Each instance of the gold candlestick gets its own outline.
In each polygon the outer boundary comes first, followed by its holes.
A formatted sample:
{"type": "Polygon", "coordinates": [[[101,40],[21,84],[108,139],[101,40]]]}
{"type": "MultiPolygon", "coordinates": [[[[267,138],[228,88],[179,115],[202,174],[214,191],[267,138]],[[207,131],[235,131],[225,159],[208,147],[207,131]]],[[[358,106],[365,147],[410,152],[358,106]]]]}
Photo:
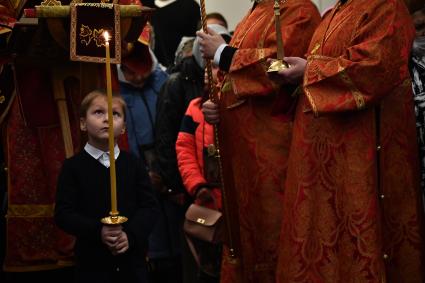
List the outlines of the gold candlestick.
{"type": "Polygon", "coordinates": [[[107,91],[108,113],[108,135],[109,153],[110,167],[111,203],[111,207],[110,216],[102,218],[101,222],[105,224],[120,224],[126,222],[127,218],[123,216],[120,216],[117,207],[116,176],[115,161],[115,155],[114,153],[115,141],[113,123],[112,98],[111,72],[110,61],[109,35],[106,30],[103,35],[105,39],[106,61],[106,73],[107,91]]]}
{"type": "Polygon", "coordinates": [[[277,72],[283,69],[285,69],[289,67],[289,65],[283,60],[285,55],[284,54],[284,50],[282,36],[282,32],[280,26],[280,8],[279,1],[281,0],[275,0],[274,5],[275,27],[276,32],[277,50],[277,59],[272,59],[269,67],[267,71],[269,73],[277,72]]]}

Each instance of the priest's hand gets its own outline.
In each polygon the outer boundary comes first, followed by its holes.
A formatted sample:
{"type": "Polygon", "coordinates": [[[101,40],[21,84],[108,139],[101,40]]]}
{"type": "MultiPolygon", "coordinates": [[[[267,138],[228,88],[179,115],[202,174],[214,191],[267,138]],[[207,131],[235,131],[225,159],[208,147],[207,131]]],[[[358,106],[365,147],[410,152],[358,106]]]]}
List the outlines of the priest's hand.
{"type": "Polygon", "coordinates": [[[219,123],[219,109],[218,104],[215,103],[210,100],[208,100],[202,104],[202,111],[204,115],[206,121],[211,124],[215,124],[219,123]]]}
{"type": "Polygon", "coordinates": [[[208,34],[202,31],[200,31],[196,32],[196,35],[200,38],[199,42],[200,46],[200,50],[202,54],[203,57],[207,59],[213,59],[216,51],[221,44],[226,43],[222,36],[213,30],[209,28],[208,29],[208,34]]]}
{"type": "Polygon", "coordinates": [[[280,78],[284,84],[294,84],[294,85],[302,83],[307,61],[305,59],[298,57],[285,57],[284,60],[285,61],[289,64],[289,68],[285,69],[279,71],[278,74],[280,78]]]}

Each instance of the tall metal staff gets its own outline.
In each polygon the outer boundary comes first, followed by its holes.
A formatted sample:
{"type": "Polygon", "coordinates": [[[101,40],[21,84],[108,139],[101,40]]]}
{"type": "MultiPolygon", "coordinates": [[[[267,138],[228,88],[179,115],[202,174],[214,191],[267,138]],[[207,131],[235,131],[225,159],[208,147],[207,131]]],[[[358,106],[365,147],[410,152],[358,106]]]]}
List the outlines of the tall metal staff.
{"type": "Polygon", "coordinates": [[[277,72],[283,69],[285,69],[289,67],[288,63],[284,61],[284,49],[283,45],[282,32],[280,26],[280,3],[279,5],[280,0],[275,0],[274,3],[275,28],[276,32],[277,52],[277,59],[273,59],[267,71],[267,72],[271,73],[272,72],[277,72]]]}
{"type": "MultiPolygon", "coordinates": [[[[226,226],[228,237],[228,243],[230,257],[236,258],[235,239],[235,235],[232,229],[229,215],[229,211],[228,200],[225,187],[223,175],[223,168],[221,160],[219,142],[219,138],[218,127],[214,125],[215,146],[214,144],[212,148],[208,147],[208,154],[215,155],[218,161],[219,170],[222,195],[222,199],[226,226]]],[[[206,59],[206,68],[208,79],[208,87],[209,99],[214,102],[217,102],[214,93],[214,89],[212,71],[212,64],[210,59],[206,59]]],[[[201,12],[202,28],[205,33],[209,33],[208,32],[206,21],[206,17],[205,0],[200,0],[201,12]]]]}

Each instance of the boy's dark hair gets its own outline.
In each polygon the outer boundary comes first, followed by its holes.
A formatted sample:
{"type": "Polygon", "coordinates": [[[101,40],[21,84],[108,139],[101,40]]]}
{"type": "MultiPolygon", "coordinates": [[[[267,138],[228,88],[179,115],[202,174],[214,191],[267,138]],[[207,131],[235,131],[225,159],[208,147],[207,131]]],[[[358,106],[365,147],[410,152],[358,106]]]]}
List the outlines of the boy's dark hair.
{"type": "Polygon", "coordinates": [[[216,19],[224,23],[224,25],[226,29],[228,28],[228,24],[226,20],[223,15],[217,12],[211,12],[213,13],[208,13],[205,18],[206,20],[211,19],[216,19]]]}
{"type": "MultiPolygon", "coordinates": [[[[83,99],[80,106],[80,118],[85,118],[87,114],[87,112],[93,101],[95,99],[100,96],[107,98],[107,95],[105,90],[101,89],[97,89],[88,93],[83,99]]],[[[117,93],[113,93],[113,99],[117,100],[122,107],[122,108],[124,115],[124,122],[126,119],[126,104],[124,100],[121,95],[117,93]]]]}

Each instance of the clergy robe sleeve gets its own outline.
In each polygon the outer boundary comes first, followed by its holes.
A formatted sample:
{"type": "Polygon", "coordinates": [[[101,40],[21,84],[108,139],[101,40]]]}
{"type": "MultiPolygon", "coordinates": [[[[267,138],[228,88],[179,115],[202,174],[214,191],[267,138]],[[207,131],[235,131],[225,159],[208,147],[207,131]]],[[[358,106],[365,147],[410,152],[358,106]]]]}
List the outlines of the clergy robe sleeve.
{"type": "MultiPolygon", "coordinates": [[[[263,96],[269,94],[279,87],[269,77],[266,71],[268,66],[267,58],[276,58],[277,54],[276,37],[274,18],[271,18],[266,30],[258,30],[259,37],[263,37],[264,32],[264,38],[259,38],[259,42],[256,48],[240,48],[234,53],[228,76],[230,79],[233,90],[236,96],[241,98],[247,96],[263,96]]],[[[314,6],[299,4],[301,3],[295,3],[281,8],[281,25],[284,48],[286,56],[294,56],[303,57],[305,54],[315,28],[320,21],[320,17],[314,6]]]]}
{"type": "MultiPolygon", "coordinates": [[[[306,71],[304,78],[304,88],[312,110],[316,116],[321,114],[360,110],[377,104],[382,98],[391,93],[393,89],[410,85],[407,63],[413,36],[413,27],[410,21],[399,17],[397,11],[402,8],[399,2],[393,1],[392,5],[385,3],[373,10],[364,12],[357,23],[353,23],[354,27],[351,46],[338,46],[338,42],[332,42],[324,43],[332,46],[327,48],[340,48],[344,50],[339,57],[330,57],[314,54],[315,49],[319,49],[323,47],[314,48],[312,54],[308,56],[306,71]]],[[[342,32],[352,32],[348,30],[342,32]]]]}

